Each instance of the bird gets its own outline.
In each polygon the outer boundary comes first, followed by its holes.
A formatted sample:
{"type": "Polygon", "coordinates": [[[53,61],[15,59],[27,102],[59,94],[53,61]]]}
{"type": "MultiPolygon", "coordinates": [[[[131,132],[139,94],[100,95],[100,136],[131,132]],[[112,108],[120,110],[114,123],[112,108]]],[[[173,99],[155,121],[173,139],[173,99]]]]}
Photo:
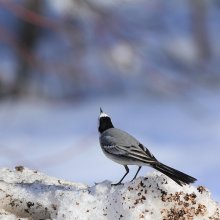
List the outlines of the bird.
{"type": "Polygon", "coordinates": [[[141,143],[138,140],[128,133],[120,129],[114,127],[111,118],[107,114],[103,112],[102,108],[100,108],[100,113],[99,117],[98,130],[100,135],[99,140],[101,148],[106,157],[119,164],[123,165],[126,171],[126,172],[120,180],[120,181],[111,185],[120,185],[129,172],[129,168],[128,165],[137,165],[138,169],[135,175],[131,181],[133,181],[137,176],[143,165],[144,166],[149,166],[164,174],[181,186],[192,183],[194,183],[197,179],[184,173],[166,165],[158,161],[154,155],[141,143]]]}

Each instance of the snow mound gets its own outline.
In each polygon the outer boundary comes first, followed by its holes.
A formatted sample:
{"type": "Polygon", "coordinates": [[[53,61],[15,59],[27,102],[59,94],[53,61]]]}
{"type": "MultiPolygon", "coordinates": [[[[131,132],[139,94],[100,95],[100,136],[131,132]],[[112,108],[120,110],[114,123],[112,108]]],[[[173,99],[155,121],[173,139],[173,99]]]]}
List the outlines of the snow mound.
{"type": "Polygon", "coordinates": [[[12,170],[4,168],[0,169],[0,219],[50,219],[107,220],[111,220],[116,219],[120,220],[147,219],[159,220],[188,219],[211,219],[215,220],[220,219],[220,205],[211,199],[210,194],[203,186],[196,187],[192,186],[185,186],[181,187],[171,180],[162,174],[154,172],[145,177],[141,177],[132,182],[129,182],[119,186],[112,186],[108,180],[90,187],[80,183],[73,183],[47,176],[44,174],[20,166],[12,170]]]}

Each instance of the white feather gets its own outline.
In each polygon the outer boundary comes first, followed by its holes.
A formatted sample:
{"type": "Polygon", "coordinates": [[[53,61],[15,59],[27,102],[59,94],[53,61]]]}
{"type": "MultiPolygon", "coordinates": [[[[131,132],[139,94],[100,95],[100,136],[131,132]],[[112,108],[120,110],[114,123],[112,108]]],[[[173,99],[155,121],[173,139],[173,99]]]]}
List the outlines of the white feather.
{"type": "Polygon", "coordinates": [[[106,113],[102,112],[100,115],[100,119],[102,117],[109,117],[106,113]]]}

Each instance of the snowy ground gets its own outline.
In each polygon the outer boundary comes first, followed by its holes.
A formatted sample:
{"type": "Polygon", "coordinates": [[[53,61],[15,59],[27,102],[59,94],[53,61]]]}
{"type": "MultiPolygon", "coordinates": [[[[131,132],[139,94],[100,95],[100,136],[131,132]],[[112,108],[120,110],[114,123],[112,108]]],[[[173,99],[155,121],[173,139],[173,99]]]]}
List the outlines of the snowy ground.
{"type": "MultiPolygon", "coordinates": [[[[14,101],[1,102],[0,107],[0,167],[12,167],[19,165],[23,165],[33,169],[39,170],[49,175],[75,182],[80,182],[91,185],[95,182],[101,182],[106,179],[115,182],[119,180],[124,173],[124,168],[105,158],[99,146],[97,127],[97,121],[100,105],[112,118],[114,125],[127,131],[135,136],[153,152],[157,159],[168,165],[172,166],[197,178],[197,184],[206,186],[212,192],[212,196],[215,200],[220,201],[220,192],[219,188],[220,178],[219,174],[220,116],[220,106],[218,91],[213,93],[197,90],[193,96],[178,98],[173,97],[164,99],[146,97],[138,95],[120,95],[116,97],[102,97],[75,104],[48,102],[36,100],[14,101]]],[[[140,176],[145,176],[149,169],[144,167],[140,172],[140,176]]],[[[134,167],[126,180],[131,179],[137,167],[134,167]]]]}
{"type": "Polygon", "coordinates": [[[140,177],[134,181],[118,186],[111,186],[110,181],[105,181],[90,187],[82,184],[68,182],[44,175],[44,174],[21,167],[16,167],[16,170],[0,169],[0,219],[10,220],[23,218],[30,219],[61,219],[98,220],[127,219],[125,220],[142,219],[154,220],[189,219],[199,220],[206,219],[220,219],[219,205],[211,199],[208,191],[203,187],[186,186],[182,187],[163,175],[156,172],[150,174],[146,177],[140,177]]]}

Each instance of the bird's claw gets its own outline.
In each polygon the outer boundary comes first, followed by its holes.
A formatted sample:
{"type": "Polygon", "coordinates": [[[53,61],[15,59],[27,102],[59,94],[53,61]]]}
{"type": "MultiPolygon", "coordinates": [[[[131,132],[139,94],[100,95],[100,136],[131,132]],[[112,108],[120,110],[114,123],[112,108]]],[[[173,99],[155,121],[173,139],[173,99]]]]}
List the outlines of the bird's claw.
{"type": "Polygon", "coordinates": [[[113,186],[124,185],[124,183],[119,183],[121,182],[115,184],[111,184],[111,186],[113,186]]]}

